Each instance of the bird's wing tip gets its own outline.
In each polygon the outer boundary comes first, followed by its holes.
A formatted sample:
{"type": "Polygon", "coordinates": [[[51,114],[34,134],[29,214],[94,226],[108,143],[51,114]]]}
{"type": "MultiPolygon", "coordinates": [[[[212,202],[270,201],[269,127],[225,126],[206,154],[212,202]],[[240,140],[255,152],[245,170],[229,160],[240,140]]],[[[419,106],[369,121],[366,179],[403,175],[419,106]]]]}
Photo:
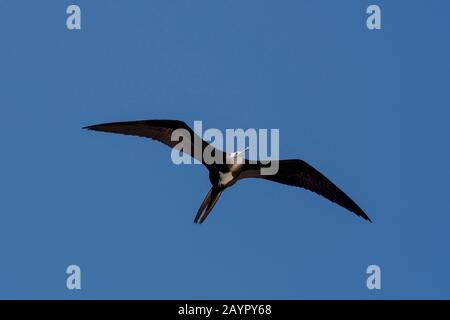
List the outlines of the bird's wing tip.
{"type": "Polygon", "coordinates": [[[90,126],[86,126],[82,127],[82,129],[89,130],[94,130],[94,131],[98,130],[98,125],[88,125],[90,126]]]}

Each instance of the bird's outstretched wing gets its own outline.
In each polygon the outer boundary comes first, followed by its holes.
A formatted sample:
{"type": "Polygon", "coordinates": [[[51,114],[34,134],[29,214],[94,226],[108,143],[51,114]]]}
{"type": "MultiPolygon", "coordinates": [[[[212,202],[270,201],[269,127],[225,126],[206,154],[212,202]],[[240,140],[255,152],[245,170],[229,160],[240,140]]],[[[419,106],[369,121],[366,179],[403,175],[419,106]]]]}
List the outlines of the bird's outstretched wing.
{"type": "Polygon", "coordinates": [[[239,176],[239,179],[248,178],[261,178],[288,185],[300,187],[314,192],[343,207],[361,217],[371,222],[370,218],[366,214],[355,202],[320,172],[302,160],[295,159],[291,160],[282,160],[278,161],[279,169],[277,173],[273,175],[261,175],[261,168],[277,164],[263,164],[260,162],[252,164],[247,162],[239,176]]]}
{"type": "Polygon", "coordinates": [[[168,146],[185,152],[202,163],[209,168],[211,166],[203,161],[203,152],[206,147],[212,148],[213,152],[223,154],[223,152],[211,146],[197,135],[185,122],[177,120],[142,120],[140,121],[134,121],[107,123],[88,126],[83,128],[84,129],[128,135],[150,138],[159,141],[168,146]],[[175,138],[172,135],[176,129],[178,134],[175,138]],[[185,143],[180,144],[181,140],[185,143]]]}

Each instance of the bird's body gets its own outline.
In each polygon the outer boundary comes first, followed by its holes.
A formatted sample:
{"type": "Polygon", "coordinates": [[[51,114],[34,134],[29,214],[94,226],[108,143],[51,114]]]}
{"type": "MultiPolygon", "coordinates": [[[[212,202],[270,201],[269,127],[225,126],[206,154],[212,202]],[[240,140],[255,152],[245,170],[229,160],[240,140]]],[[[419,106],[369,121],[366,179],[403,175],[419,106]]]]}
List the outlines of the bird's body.
{"type": "Polygon", "coordinates": [[[218,165],[216,170],[215,170],[210,170],[210,181],[213,186],[217,186],[220,188],[226,188],[231,186],[237,182],[237,178],[244,167],[244,151],[229,153],[225,153],[225,163],[218,165]],[[216,172],[216,171],[218,172],[218,176],[216,172]]]}
{"type": "MultiPolygon", "coordinates": [[[[140,121],[119,122],[102,124],[85,127],[85,129],[145,137],[157,140],[175,149],[180,148],[178,142],[172,139],[172,135],[176,130],[181,130],[183,138],[188,140],[190,147],[188,153],[203,164],[209,170],[209,179],[212,186],[201,205],[194,220],[195,223],[202,223],[210,213],[224,190],[232,186],[241,179],[252,178],[264,179],[288,185],[300,187],[314,192],[343,207],[369,221],[372,221],[355,202],[322,174],[304,161],[299,159],[285,160],[275,160],[270,163],[252,162],[244,158],[244,150],[239,152],[227,153],[213,147],[196,135],[191,128],[181,121],[175,120],[144,120],[140,121]],[[206,161],[193,150],[195,145],[200,145],[202,149],[201,156],[206,148],[212,149],[212,154],[221,160],[211,163],[206,161]],[[278,171],[272,175],[261,174],[261,169],[268,167],[273,164],[277,165],[278,171]]],[[[179,151],[187,152],[183,148],[179,151]]]]}
{"type": "Polygon", "coordinates": [[[212,180],[213,181],[211,181],[213,185],[217,183],[218,187],[220,188],[224,188],[230,186],[236,182],[236,177],[238,173],[239,172],[233,171],[232,172],[230,168],[230,171],[225,172],[219,171],[219,178],[216,182],[213,175],[212,180]]]}

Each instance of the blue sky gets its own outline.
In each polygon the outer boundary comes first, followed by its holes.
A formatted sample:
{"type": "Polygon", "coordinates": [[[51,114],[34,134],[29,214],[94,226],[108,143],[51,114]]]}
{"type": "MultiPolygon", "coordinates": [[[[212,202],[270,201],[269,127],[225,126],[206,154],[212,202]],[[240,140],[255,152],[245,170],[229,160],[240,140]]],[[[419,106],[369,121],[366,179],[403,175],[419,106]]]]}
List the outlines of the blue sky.
{"type": "Polygon", "coordinates": [[[156,298],[165,299],[268,298],[278,299],[329,298],[450,298],[450,225],[449,184],[450,26],[448,1],[223,1],[0,1],[0,108],[1,112],[0,247],[0,298],[156,298]],[[205,128],[280,128],[280,157],[302,159],[315,166],[355,199],[374,221],[372,225],[316,195],[303,190],[263,181],[247,180],[226,191],[204,225],[194,225],[193,218],[209,187],[207,172],[202,166],[174,166],[170,160],[170,149],[151,140],[81,131],[83,126],[102,122],[160,118],[181,119],[190,124],[201,119],[205,128]],[[66,6],[76,2],[82,10],[82,31],[66,30],[66,6]],[[365,25],[367,5],[378,4],[382,10],[382,31],[369,31],[365,25]],[[366,286],[366,268],[373,263],[382,267],[382,290],[369,291],[366,286]],[[70,292],[66,287],[66,267],[72,264],[81,266],[82,290],[70,292]]]}

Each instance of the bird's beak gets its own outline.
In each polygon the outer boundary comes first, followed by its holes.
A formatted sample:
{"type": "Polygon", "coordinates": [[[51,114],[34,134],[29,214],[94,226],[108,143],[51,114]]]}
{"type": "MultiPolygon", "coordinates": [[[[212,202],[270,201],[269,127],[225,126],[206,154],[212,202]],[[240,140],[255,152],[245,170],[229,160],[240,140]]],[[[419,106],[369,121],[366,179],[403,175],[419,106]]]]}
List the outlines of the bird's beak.
{"type": "Polygon", "coordinates": [[[250,147],[246,147],[245,149],[237,153],[240,154],[245,153],[245,150],[246,152],[249,148],[250,147]]]}

